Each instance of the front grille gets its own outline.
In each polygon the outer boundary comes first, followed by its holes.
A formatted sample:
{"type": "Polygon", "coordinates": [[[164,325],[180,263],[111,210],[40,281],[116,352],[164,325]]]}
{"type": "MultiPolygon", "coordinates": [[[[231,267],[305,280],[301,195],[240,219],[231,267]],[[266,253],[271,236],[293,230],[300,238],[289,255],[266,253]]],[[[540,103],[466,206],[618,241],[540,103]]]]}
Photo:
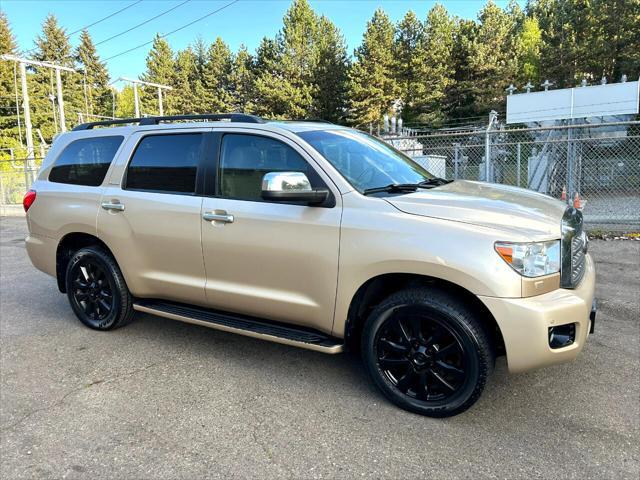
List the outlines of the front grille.
{"type": "Polygon", "coordinates": [[[586,269],[586,255],[587,237],[583,230],[583,219],[582,214],[579,210],[569,207],[564,214],[562,221],[561,256],[561,287],[566,288],[574,288],[578,286],[582,280],[586,269]]]}

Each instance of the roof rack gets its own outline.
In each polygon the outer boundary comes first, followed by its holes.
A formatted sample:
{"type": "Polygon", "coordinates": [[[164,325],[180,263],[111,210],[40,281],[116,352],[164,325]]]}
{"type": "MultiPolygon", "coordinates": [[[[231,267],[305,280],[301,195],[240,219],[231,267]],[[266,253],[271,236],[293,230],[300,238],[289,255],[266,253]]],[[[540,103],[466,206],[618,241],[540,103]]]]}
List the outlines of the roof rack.
{"type": "Polygon", "coordinates": [[[253,123],[265,123],[263,119],[257,116],[239,113],[228,113],[226,114],[208,114],[186,115],[164,116],[156,116],[140,118],[116,119],[112,120],[92,122],[80,124],[73,128],[73,131],[88,130],[92,129],[97,126],[105,126],[129,124],[137,124],[141,126],[156,125],[165,122],[185,120],[202,120],[223,121],[253,123]]]}

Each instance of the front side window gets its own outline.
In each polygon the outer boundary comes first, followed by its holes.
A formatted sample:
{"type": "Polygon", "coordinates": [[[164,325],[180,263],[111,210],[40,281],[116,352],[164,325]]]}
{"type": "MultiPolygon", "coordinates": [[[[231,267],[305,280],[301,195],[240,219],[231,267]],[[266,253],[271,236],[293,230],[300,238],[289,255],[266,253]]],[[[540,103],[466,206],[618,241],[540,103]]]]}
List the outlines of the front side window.
{"type": "Polygon", "coordinates": [[[70,143],[58,157],[49,175],[49,181],[59,183],[89,186],[100,186],[116,153],[124,138],[123,136],[105,136],[77,140],[70,143]]]}
{"type": "Polygon", "coordinates": [[[143,138],[136,149],[127,169],[126,178],[126,189],[189,194],[195,194],[197,169],[204,135],[200,133],[192,133],[188,134],[152,135],[143,138]]]}
{"type": "Polygon", "coordinates": [[[429,172],[405,155],[384,142],[370,135],[352,130],[337,129],[333,130],[301,132],[297,134],[308,143],[325,158],[361,193],[368,189],[380,187],[391,184],[416,184],[434,178],[429,172]]]}
{"type": "Polygon", "coordinates": [[[313,185],[314,179],[314,172],[306,161],[291,147],[277,140],[261,136],[241,134],[225,134],[222,141],[219,175],[219,193],[221,197],[257,201],[261,201],[262,180],[265,174],[271,172],[300,172],[305,173],[313,185]]]}

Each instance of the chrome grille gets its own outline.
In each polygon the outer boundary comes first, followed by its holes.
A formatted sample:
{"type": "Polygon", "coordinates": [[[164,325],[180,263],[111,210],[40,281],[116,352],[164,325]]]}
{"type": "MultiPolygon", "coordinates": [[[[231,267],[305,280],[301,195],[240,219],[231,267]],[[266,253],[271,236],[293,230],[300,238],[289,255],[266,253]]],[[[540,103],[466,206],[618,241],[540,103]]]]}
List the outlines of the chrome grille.
{"type": "Polygon", "coordinates": [[[586,257],[587,237],[583,230],[583,220],[581,211],[572,208],[568,208],[565,213],[562,220],[561,257],[561,286],[564,288],[574,288],[578,286],[584,276],[586,264],[586,257]]]}

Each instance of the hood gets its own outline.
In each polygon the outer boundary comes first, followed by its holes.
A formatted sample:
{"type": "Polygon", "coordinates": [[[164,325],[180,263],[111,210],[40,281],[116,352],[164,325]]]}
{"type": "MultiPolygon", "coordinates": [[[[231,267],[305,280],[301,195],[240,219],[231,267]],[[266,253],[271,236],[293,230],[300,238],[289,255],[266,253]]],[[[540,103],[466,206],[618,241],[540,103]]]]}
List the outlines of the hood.
{"type": "Polygon", "coordinates": [[[388,202],[405,213],[467,223],[480,226],[516,231],[520,234],[536,237],[559,237],[561,232],[561,219],[568,205],[549,196],[521,188],[497,184],[460,180],[432,189],[420,189],[414,193],[385,197],[388,202]]]}

